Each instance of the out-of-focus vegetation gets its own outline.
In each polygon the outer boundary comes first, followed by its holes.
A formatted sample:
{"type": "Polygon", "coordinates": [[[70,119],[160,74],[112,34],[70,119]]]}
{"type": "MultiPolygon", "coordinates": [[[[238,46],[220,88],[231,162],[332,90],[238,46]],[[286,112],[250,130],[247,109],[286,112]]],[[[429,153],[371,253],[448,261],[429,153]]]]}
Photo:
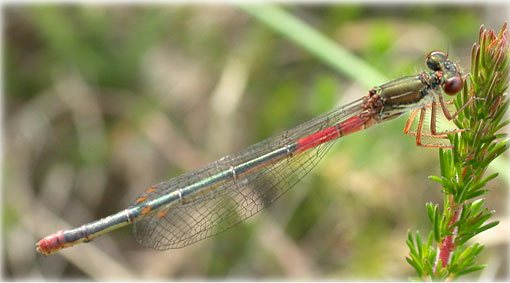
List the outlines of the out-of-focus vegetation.
{"type": "MultiPolygon", "coordinates": [[[[331,63],[319,58],[242,9],[227,5],[112,5],[108,6],[35,5],[4,7],[4,141],[2,229],[4,277],[10,279],[92,279],[99,280],[118,279],[242,279],[405,280],[415,273],[405,260],[407,229],[429,230],[423,203],[441,200],[440,187],[426,177],[439,172],[437,149],[416,148],[413,138],[402,134],[405,117],[389,122],[341,140],[310,175],[268,209],[222,234],[182,249],[157,252],[139,246],[126,228],[48,257],[37,254],[34,245],[44,235],[97,219],[126,208],[144,188],[198,167],[307,120],[334,107],[366,94],[365,86],[330,67],[331,63]]],[[[450,6],[446,5],[287,5],[284,10],[361,58],[386,78],[395,78],[424,70],[424,56],[433,49],[447,50],[458,64],[467,68],[472,44],[477,38],[480,24],[497,29],[504,21],[509,7],[503,4],[450,6]]],[[[508,278],[508,179],[500,179],[490,185],[486,205],[497,211],[495,218],[502,223],[477,239],[487,246],[480,258],[489,265],[483,272],[471,274],[471,279],[495,280],[508,278]]],[[[494,169],[508,175],[507,160],[494,169]]]]}

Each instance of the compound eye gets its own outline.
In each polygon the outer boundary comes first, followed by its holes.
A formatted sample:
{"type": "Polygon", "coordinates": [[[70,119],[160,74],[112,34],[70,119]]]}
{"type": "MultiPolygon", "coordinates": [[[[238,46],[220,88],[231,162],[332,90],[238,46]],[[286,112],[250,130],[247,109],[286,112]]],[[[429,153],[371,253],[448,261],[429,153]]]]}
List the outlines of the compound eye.
{"type": "Polygon", "coordinates": [[[442,64],[446,61],[447,57],[447,56],[444,52],[438,51],[431,51],[426,57],[426,64],[431,70],[436,71],[442,70],[441,69],[441,64],[442,64]]]}
{"type": "Polygon", "coordinates": [[[463,81],[460,77],[456,76],[449,79],[444,83],[443,88],[444,92],[449,95],[454,95],[458,93],[463,87],[463,81]]]}

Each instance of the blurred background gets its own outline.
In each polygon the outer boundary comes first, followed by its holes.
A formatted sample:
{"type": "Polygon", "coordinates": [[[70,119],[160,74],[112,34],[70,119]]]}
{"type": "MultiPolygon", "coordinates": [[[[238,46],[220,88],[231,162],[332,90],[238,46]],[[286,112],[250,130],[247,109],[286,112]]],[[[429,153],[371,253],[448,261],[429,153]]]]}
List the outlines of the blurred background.
{"type": "MultiPolygon", "coordinates": [[[[12,5],[3,7],[4,27],[3,61],[4,75],[4,148],[2,204],[2,252],[3,278],[9,280],[326,280],[406,280],[415,273],[405,260],[408,250],[405,242],[408,230],[419,230],[426,235],[430,231],[425,202],[442,203],[441,187],[426,177],[439,174],[438,149],[416,148],[414,138],[401,133],[407,117],[397,119],[340,140],[311,173],[269,208],[224,233],[181,249],[159,252],[139,246],[128,227],[47,257],[35,253],[35,243],[43,236],[101,218],[125,208],[146,188],[213,161],[310,119],[326,111],[366,94],[367,89],[383,81],[372,81],[356,64],[348,67],[357,75],[348,76],[275,29],[279,22],[276,18],[272,27],[254,17],[247,6],[216,5],[12,5]]],[[[477,41],[480,24],[499,31],[508,14],[508,4],[440,5],[367,4],[287,5],[279,7],[365,61],[380,78],[393,79],[425,70],[424,57],[433,49],[448,51],[452,60],[469,71],[471,45],[477,41]]],[[[473,280],[506,280],[509,273],[508,154],[499,159],[491,169],[502,175],[490,183],[486,206],[497,211],[495,217],[501,224],[474,239],[487,246],[478,259],[488,268],[463,278],[473,280]]]]}

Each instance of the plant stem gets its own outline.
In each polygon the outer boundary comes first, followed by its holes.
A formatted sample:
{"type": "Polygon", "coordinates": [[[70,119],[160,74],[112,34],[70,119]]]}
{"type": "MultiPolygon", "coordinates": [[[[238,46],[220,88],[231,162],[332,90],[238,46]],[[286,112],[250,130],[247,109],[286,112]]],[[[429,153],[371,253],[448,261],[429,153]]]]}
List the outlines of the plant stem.
{"type": "Polygon", "coordinates": [[[463,275],[483,269],[485,265],[477,265],[477,257],[484,247],[476,242],[469,247],[466,242],[476,235],[497,225],[498,221],[487,222],[495,213],[483,207],[484,200],[479,197],[490,192],[486,187],[487,183],[499,174],[484,176],[490,163],[509,148],[505,133],[499,132],[504,126],[510,124],[510,120],[504,119],[509,103],[507,91],[509,85],[510,53],[509,33],[506,22],[498,34],[491,30],[487,30],[482,26],[479,32],[479,43],[473,44],[471,70],[468,78],[465,82],[463,91],[455,97],[454,102],[457,109],[462,109],[454,121],[458,128],[468,130],[459,134],[447,135],[454,148],[446,150],[439,149],[441,176],[431,176],[430,178],[440,183],[444,197],[444,206],[441,212],[439,205],[430,203],[426,205],[428,214],[433,226],[426,243],[422,243],[419,232],[416,233],[416,243],[409,232],[407,244],[410,249],[410,256],[406,259],[416,270],[421,280],[450,281],[463,275]]]}
{"type": "MultiPolygon", "coordinates": [[[[442,240],[438,245],[438,249],[437,256],[434,270],[436,275],[437,271],[437,267],[440,259],[443,268],[449,263],[452,253],[456,246],[455,242],[455,238],[458,233],[458,229],[459,228],[455,227],[450,229],[451,235],[445,236],[442,240]]],[[[450,194],[448,197],[451,207],[457,207],[454,211],[453,216],[448,225],[451,226],[460,219],[459,218],[462,211],[462,207],[458,207],[455,203],[453,198],[450,194]]]]}

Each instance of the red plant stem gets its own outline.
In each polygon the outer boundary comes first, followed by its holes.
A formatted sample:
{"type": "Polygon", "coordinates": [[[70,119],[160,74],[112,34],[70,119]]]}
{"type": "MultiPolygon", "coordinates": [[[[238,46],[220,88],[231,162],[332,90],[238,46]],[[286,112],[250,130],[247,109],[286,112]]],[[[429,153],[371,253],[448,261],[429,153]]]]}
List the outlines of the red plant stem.
{"type": "MultiPolygon", "coordinates": [[[[438,245],[438,251],[436,259],[435,268],[434,273],[436,273],[438,268],[438,263],[440,259],[443,267],[445,267],[449,262],[452,252],[455,248],[455,238],[457,235],[458,227],[454,227],[456,228],[451,229],[452,235],[445,236],[438,245]]],[[[462,211],[462,207],[458,207],[460,208],[455,209],[454,213],[450,221],[449,226],[450,226],[457,222],[462,211]]]]}

